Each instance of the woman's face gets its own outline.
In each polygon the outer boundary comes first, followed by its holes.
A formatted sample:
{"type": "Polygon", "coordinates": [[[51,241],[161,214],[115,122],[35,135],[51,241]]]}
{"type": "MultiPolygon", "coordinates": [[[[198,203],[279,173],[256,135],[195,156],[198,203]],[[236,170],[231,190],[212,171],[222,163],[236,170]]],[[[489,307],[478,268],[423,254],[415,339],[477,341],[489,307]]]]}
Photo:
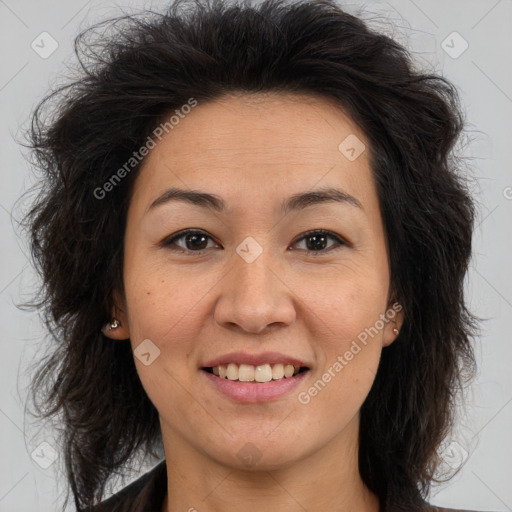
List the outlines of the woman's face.
{"type": "Polygon", "coordinates": [[[163,437],[175,454],[193,454],[233,467],[247,467],[248,461],[263,469],[282,467],[318,452],[334,455],[341,446],[353,448],[357,443],[358,412],[372,385],[383,347],[394,340],[393,328],[400,328],[401,314],[392,308],[386,241],[369,160],[368,140],[353,122],[326,99],[294,95],[235,95],[196,106],[151,150],[136,181],[127,218],[124,267],[125,293],[121,316],[123,326],[115,336],[131,338],[137,370],[147,394],[159,412],[163,437]],[[287,363],[309,368],[297,376],[261,382],[227,380],[203,370],[220,362],[238,364],[229,368],[231,378],[251,379],[254,371],[259,381],[280,376],[287,363]],[[217,199],[186,200],[170,193],[170,189],[213,195],[217,199]],[[172,241],[172,236],[185,230],[193,230],[172,241]],[[332,189],[329,195],[310,195],[332,189]],[[306,233],[319,230],[329,233],[306,233]]]}

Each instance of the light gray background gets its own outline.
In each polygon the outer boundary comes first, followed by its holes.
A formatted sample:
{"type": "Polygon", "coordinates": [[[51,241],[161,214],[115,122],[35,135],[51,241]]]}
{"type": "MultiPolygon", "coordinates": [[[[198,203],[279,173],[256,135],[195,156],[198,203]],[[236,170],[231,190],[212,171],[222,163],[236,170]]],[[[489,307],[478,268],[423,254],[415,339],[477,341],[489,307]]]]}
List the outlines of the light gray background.
{"type": "MultiPolygon", "coordinates": [[[[510,341],[510,320],[512,313],[512,276],[510,271],[512,206],[511,133],[509,120],[512,113],[511,41],[512,0],[394,0],[374,1],[345,3],[350,12],[357,13],[361,7],[372,25],[394,36],[411,49],[422,65],[441,72],[459,87],[468,118],[468,144],[464,153],[469,157],[469,173],[475,177],[475,193],[480,205],[480,214],[475,235],[474,257],[467,283],[468,296],[475,313],[489,319],[482,327],[482,335],[477,341],[476,350],[480,374],[471,389],[466,414],[461,416],[458,428],[447,442],[443,457],[447,465],[456,468],[461,458],[468,459],[461,471],[446,485],[434,487],[430,502],[441,506],[499,511],[512,510],[512,439],[512,345],[510,341]],[[470,47],[460,55],[465,40],[470,47]]],[[[72,47],[73,38],[81,28],[119,12],[119,7],[140,9],[149,6],[159,9],[167,2],[58,0],[0,0],[0,43],[2,62],[0,73],[1,134],[0,237],[0,324],[2,328],[0,367],[0,512],[56,511],[60,507],[64,485],[59,458],[45,470],[40,464],[51,463],[52,451],[42,442],[52,443],[51,432],[32,424],[24,411],[28,370],[37,349],[42,350],[43,329],[37,315],[17,310],[15,304],[27,299],[35,278],[26,257],[27,247],[14,235],[13,226],[20,212],[12,210],[15,201],[31,182],[30,172],[21,148],[13,141],[27,121],[32,107],[65,72],[64,62],[73,62],[72,47]],[[40,34],[46,31],[58,42],[58,49],[45,60],[30,45],[34,40],[42,46],[40,34]]],[[[146,462],[141,472],[152,466],[146,462]]]]}

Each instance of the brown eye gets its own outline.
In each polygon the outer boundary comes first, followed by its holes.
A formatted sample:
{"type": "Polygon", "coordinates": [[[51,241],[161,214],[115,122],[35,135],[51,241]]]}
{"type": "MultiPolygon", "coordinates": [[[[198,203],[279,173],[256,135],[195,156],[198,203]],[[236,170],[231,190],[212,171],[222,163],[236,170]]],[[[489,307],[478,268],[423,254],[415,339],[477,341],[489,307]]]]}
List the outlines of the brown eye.
{"type": "Polygon", "coordinates": [[[317,230],[315,231],[311,231],[303,235],[295,244],[300,241],[304,240],[306,241],[304,250],[313,255],[321,255],[329,252],[347,244],[343,239],[331,232],[323,230],[317,230]],[[336,243],[334,246],[328,247],[328,239],[334,240],[336,243]]]}
{"type": "Polygon", "coordinates": [[[163,241],[162,245],[178,252],[188,252],[201,253],[207,249],[208,240],[212,238],[201,231],[191,230],[185,230],[163,241]],[[173,245],[177,245],[177,249],[172,248],[173,245]],[[182,240],[184,241],[179,244],[175,243],[182,240]]]}
{"type": "MultiPolygon", "coordinates": [[[[184,253],[188,253],[203,254],[208,248],[208,241],[213,239],[204,232],[196,230],[185,230],[174,235],[164,240],[161,245],[173,251],[184,253]]],[[[293,244],[296,245],[302,241],[306,241],[304,250],[309,254],[315,256],[320,256],[330,252],[348,244],[340,237],[329,231],[321,230],[314,230],[306,233],[293,244]],[[329,240],[334,240],[336,243],[329,246],[329,240]]]]}

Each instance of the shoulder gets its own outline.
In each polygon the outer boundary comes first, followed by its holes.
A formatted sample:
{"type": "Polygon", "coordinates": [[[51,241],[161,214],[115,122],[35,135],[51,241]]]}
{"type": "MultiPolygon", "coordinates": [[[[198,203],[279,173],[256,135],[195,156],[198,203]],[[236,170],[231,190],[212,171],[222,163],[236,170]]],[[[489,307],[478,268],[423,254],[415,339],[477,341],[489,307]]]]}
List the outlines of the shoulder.
{"type": "Polygon", "coordinates": [[[136,480],[113,495],[95,506],[86,510],[86,512],[161,512],[167,488],[167,473],[165,459],[159,463],[159,464],[136,480]]]}

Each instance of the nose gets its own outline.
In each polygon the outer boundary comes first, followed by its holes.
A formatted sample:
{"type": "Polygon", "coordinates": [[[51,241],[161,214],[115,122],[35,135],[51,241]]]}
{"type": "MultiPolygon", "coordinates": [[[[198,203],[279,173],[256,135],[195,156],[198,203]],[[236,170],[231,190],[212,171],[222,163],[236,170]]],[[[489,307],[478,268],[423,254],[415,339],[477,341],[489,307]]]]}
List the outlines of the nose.
{"type": "Polygon", "coordinates": [[[292,324],[296,317],[296,310],[294,304],[294,294],[287,285],[285,273],[281,265],[277,264],[276,260],[269,250],[264,250],[256,260],[249,263],[236,253],[233,258],[233,267],[223,280],[219,290],[220,295],[216,303],[214,316],[217,323],[225,328],[238,328],[245,332],[257,334],[280,325],[282,327],[292,324]]]}

